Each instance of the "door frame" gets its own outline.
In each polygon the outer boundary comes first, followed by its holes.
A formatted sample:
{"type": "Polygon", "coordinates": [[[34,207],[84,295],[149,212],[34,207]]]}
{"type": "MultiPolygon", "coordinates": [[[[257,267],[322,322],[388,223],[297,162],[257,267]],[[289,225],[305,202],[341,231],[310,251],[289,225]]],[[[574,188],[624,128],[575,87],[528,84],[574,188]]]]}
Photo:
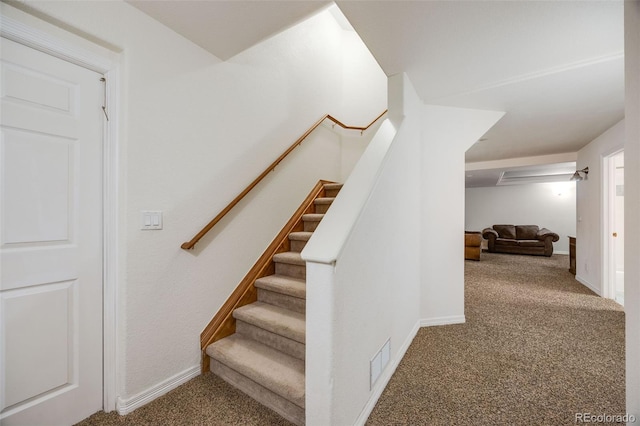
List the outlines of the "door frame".
{"type": "Polygon", "coordinates": [[[615,256],[613,255],[612,238],[611,236],[614,231],[615,198],[616,194],[615,189],[616,178],[615,173],[615,166],[613,162],[614,157],[625,150],[622,148],[617,148],[602,155],[601,159],[602,173],[602,213],[603,223],[602,246],[603,250],[602,257],[602,283],[603,297],[615,300],[616,296],[616,273],[615,256]]]}
{"type": "MultiPolygon", "coordinates": [[[[47,32],[4,15],[0,15],[0,36],[103,75],[105,79],[105,100],[109,119],[105,123],[103,134],[103,171],[102,175],[103,189],[103,307],[103,409],[107,412],[115,410],[118,385],[117,377],[118,365],[118,311],[117,307],[119,270],[118,263],[118,207],[119,203],[118,180],[118,163],[119,143],[118,139],[119,73],[119,59],[117,53],[100,55],[79,46],[71,41],[57,37],[47,32]]],[[[106,50],[98,45],[97,50],[106,50]]]]}

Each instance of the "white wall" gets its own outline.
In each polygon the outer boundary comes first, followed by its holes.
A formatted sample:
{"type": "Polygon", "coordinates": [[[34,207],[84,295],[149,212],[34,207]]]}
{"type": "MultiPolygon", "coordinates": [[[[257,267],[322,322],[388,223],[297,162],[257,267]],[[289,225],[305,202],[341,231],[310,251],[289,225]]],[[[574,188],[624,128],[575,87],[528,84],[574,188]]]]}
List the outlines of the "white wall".
{"type": "Polygon", "coordinates": [[[560,240],[554,244],[554,253],[560,253],[569,254],[568,235],[575,236],[576,228],[576,194],[575,182],[568,182],[547,183],[471,188],[466,188],[465,223],[465,230],[472,231],[480,231],[495,224],[506,224],[523,225],[532,224],[544,227],[559,235],[560,240]]]}
{"type": "Polygon", "coordinates": [[[465,215],[465,151],[474,143],[503,116],[504,112],[485,111],[425,105],[422,112],[421,173],[421,315],[422,325],[436,325],[450,323],[464,322],[464,237],[465,215]]]}
{"type": "MultiPolygon", "coordinates": [[[[387,77],[356,32],[352,30],[346,30],[341,32],[342,74],[341,97],[342,103],[338,111],[332,114],[342,120],[342,116],[350,118],[346,124],[358,126],[365,126],[386,108],[387,100],[387,91],[371,90],[374,88],[387,87],[387,77]],[[362,103],[365,99],[370,102],[369,106],[362,103]],[[385,108],[379,109],[382,104],[385,108]]],[[[338,11],[338,7],[334,6],[338,11]]]]}
{"type": "Polygon", "coordinates": [[[623,120],[609,129],[578,152],[577,169],[589,168],[588,178],[576,184],[576,279],[601,296],[603,290],[602,283],[603,235],[604,231],[603,214],[603,192],[602,187],[603,157],[623,148],[625,137],[625,125],[623,120]]]}
{"type": "Polygon", "coordinates": [[[341,155],[341,182],[345,182],[353,169],[361,157],[371,140],[377,132],[385,117],[383,117],[365,132],[350,130],[341,131],[341,155]]]}
{"type": "Polygon", "coordinates": [[[626,324],[626,406],[627,412],[634,415],[636,419],[640,418],[640,261],[640,214],[640,149],[640,92],[640,4],[636,2],[625,2],[625,113],[626,119],[625,164],[625,230],[628,237],[625,241],[625,302],[626,324]]]}
{"type": "Polygon", "coordinates": [[[181,243],[190,238],[289,145],[323,114],[330,113],[348,124],[365,125],[386,108],[386,85],[358,88],[358,100],[350,99],[347,107],[341,92],[348,79],[363,74],[368,82],[380,81],[381,70],[370,61],[356,61],[357,74],[342,59],[351,55],[366,58],[357,42],[344,45],[344,29],[325,11],[224,62],[123,2],[28,2],[39,16],[120,53],[121,73],[120,109],[121,229],[119,293],[119,393],[121,407],[126,407],[168,379],[196,371],[200,361],[199,334],[256,259],[318,179],[341,180],[341,139],[325,128],[301,146],[215,229],[189,253],[179,248],[181,243]],[[163,210],[165,228],[161,231],[139,231],[139,210],[163,210]]]}

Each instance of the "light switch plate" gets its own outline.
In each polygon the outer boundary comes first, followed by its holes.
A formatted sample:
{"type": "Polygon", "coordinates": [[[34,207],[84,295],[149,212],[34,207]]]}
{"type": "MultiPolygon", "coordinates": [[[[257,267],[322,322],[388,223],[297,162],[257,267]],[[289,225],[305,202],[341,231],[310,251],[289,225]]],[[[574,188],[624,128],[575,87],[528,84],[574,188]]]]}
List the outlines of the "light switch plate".
{"type": "Polygon", "coordinates": [[[141,211],[141,215],[140,230],[159,230],[163,229],[162,211],[141,211]]]}

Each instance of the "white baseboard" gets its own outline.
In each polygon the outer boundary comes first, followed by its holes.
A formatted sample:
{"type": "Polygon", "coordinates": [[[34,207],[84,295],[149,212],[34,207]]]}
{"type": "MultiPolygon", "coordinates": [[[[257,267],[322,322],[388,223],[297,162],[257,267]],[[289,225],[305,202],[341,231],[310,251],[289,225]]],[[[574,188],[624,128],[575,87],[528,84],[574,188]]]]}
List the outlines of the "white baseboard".
{"type": "Polygon", "coordinates": [[[576,280],[588,288],[599,296],[602,296],[600,289],[597,288],[587,280],[583,278],[576,274],[575,278],[576,280]]]}
{"type": "Polygon", "coordinates": [[[464,315],[458,315],[456,316],[449,316],[441,317],[425,318],[420,320],[420,327],[426,327],[444,325],[458,324],[467,322],[464,315]]]}
{"type": "Polygon", "coordinates": [[[410,332],[397,353],[395,357],[381,374],[370,396],[370,397],[354,424],[360,426],[365,424],[369,416],[375,407],[378,400],[398,366],[416,335],[420,327],[420,321],[418,321],[410,332]]]}
{"type": "Polygon", "coordinates": [[[198,365],[183,371],[154,386],[127,399],[117,398],[116,407],[117,412],[121,415],[125,415],[163,395],[174,389],[184,383],[201,374],[201,367],[198,365]]]}
{"type": "Polygon", "coordinates": [[[569,251],[555,250],[554,250],[553,254],[569,255],[569,251]]]}

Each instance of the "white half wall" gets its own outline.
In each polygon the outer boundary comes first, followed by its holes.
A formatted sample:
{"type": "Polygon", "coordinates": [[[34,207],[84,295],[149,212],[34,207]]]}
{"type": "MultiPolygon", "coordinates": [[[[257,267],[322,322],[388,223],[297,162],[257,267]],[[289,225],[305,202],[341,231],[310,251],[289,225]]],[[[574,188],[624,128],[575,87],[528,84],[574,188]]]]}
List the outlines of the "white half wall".
{"type": "MultiPolygon", "coordinates": [[[[416,333],[418,324],[420,283],[419,252],[419,215],[420,161],[419,157],[420,111],[418,102],[413,102],[413,111],[408,107],[403,110],[403,123],[385,121],[367,149],[326,216],[303,251],[302,256],[307,261],[306,425],[340,425],[363,424],[416,333]],[[370,362],[388,339],[390,342],[390,356],[377,381],[370,384],[370,362]],[[400,126],[396,134],[394,125],[400,126]]],[[[412,90],[402,82],[389,85],[398,90],[412,90]]],[[[391,81],[407,78],[401,75],[392,77],[391,81]]]]}
{"type": "Polygon", "coordinates": [[[554,253],[568,254],[569,248],[568,235],[575,236],[576,228],[576,182],[568,182],[547,183],[471,188],[466,188],[465,221],[465,231],[480,231],[495,224],[503,224],[526,225],[531,224],[546,228],[560,235],[560,240],[554,244],[554,253]]]}
{"type": "Polygon", "coordinates": [[[626,137],[625,146],[625,233],[629,237],[625,239],[625,302],[626,324],[626,408],[628,413],[640,419],[640,261],[640,213],[640,154],[640,85],[640,2],[625,2],[625,116],[626,137]]]}
{"type": "Polygon", "coordinates": [[[422,116],[421,167],[421,260],[421,306],[420,313],[423,323],[434,324],[435,319],[441,323],[464,322],[464,237],[465,215],[465,151],[498,121],[505,114],[501,112],[476,110],[424,105],[422,116]]]}
{"type": "MultiPolygon", "coordinates": [[[[603,219],[604,199],[602,186],[603,158],[624,147],[625,139],[625,124],[624,119],[606,131],[583,148],[578,153],[576,168],[581,169],[589,167],[588,178],[576,183],[576,279],[602,296],[603,252],[603,244],[604,226],[603,219]]],[[[629,169],[625,167],[625,174],[629,169]]]]}

